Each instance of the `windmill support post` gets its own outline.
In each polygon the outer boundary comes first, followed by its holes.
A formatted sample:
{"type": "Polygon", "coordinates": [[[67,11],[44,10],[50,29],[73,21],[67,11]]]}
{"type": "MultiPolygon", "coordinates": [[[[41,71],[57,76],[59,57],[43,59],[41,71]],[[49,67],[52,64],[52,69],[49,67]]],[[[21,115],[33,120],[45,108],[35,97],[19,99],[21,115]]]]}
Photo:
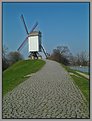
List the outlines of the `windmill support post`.
{"type": "Polygon", "coordinates": [[[29,56],[29,59],[33,59],[31,60],[38,59],[42,59],[42,56],[37,52],[31,52],[29,56]]]}

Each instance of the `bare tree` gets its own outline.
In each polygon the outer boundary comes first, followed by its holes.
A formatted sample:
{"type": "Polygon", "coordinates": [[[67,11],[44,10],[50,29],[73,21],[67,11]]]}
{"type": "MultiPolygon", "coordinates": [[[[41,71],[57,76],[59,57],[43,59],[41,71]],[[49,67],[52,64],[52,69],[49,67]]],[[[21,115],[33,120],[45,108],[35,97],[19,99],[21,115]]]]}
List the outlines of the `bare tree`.
{"type": "Polygon", "coordinates": [[[11,65],[16,62],[20,60],[23,60],[23,57],[19,52],[15,51],[16,52],[11,52],[8,54],[8,58],[10,65],[11,65]]]}
{"type": "Polygon", "coordinates": [[[80,54],[81,65],[82,65],[86,66],[89,59],[88,55],[86,51],[82,51],[80,54]]]}
{"type": "Polygon", "coordinates": [[[74,58],[73,56],[75,63],[75,65],[78,65],[87,66],[89,61],[89,57],[87,52],[85,51],[81,51],[83,52],[77,53],[77,54],[74,58]]]}
{"type": "Polygon", "coordinates": [[[62,56],[66,57],[67,55],[67,58],[70,53],[70,51],[68,47],[66,46],[57,46],[57,50],[59,51],[62,56]]]}
{"type": "Polygon", "coordinates": [[[69,56],[70,52],[67,46],[58,46],[57,48],[53,50],[53,52],[50,57],[50,59],[51,59],[64,64],[67,65],[69,64],[69,56]]]}
{"type": "Polygon", "coordinates": [[[4,46],[3,46],[2,59],[2,69],[3,71],[9,67],[9,63],[7,57],[8,48],[4,46]]]}

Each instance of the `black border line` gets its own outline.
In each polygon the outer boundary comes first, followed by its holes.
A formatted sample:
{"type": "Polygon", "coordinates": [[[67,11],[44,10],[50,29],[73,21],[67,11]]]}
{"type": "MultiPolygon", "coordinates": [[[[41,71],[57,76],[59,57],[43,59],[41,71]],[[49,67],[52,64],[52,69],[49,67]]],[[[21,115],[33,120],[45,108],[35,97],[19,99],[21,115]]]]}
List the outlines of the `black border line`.
{"type": "MultiPolygon", "coordinates": [[[[91,57],[90,50],[91,52],[90,45],[90,24],[91,26],[90,15],[91,8],[90,5],[91,7],[90,2],[91,1],[87,2],[75,2],[77,1],[73,2],[69,1],[71,2],[66,2],[60,1],[62,2],[56,1],[58,2],[54,1],[49,1],[51,2],[47,1],[49,2],[44,1],[46,2],[42,1],[36,1],[38,2],[34,1],[36,2],[31,1],[33,2],[29,1],[31,2],[23,1],[18,1],[20,2],[16,1],[17,2],[13,1],[15,2],[11,1],[13,2],[9,1],[5,2],[2,1],[1,5],[2,9],[1,7],[2,11],[2,16],[1,14],[2,18],[2,26],[1,24],[2,30],[2,49],[3,47],[3,3],[89,3],[89,118],[3,118],[3,99],[2,102],[2,119],[67,119],[65,120],[70,119],[91,119],[90,116],[90,109],[91,111],[90,106],[90,95],[91,97],[90,92],[91,87],[90,89],[91,86],[90,83],[91,78],[90,73],[91,70],[90,65],[90,55],[91,57]]],[[[2,91],[3,89],[3,70],[2,72],[2,91]]],[[[3,98],[3,90],[2,92],[2,100],[3,98]]],[[[3,63],[3,58],[2,61],[3,63]]]]}

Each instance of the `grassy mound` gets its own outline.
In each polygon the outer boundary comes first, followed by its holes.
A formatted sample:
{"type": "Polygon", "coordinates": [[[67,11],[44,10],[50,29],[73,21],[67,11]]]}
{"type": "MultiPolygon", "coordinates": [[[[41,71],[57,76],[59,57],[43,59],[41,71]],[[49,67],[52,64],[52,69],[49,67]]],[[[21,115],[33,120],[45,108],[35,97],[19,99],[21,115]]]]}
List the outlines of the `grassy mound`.
{"type": "Polygon", "coordinates": [[[20,61],[16,63],[3,72],[3,83],[2,81],[3,85],[3,95],[15,88],[17,85],[21,83],[25,80],[27,79],[23,76],[25,76],[29,74],[37,72],[38,70],[42,68],[45,63],[43,60],[22,60],[24,61],[20,61]]]}

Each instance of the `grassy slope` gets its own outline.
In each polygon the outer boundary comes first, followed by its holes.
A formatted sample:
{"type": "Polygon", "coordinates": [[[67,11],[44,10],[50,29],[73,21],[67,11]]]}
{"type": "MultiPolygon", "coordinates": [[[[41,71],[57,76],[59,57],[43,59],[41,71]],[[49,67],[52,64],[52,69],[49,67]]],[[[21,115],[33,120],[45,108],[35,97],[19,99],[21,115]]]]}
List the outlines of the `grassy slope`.
{"type": "Polygon", "coordinates": [[[72,77],[75,82],[78,86],[86,98],[88,102],[89,100],[89,81],[86,79],[81,77],[77,77],[73,75],[72,76],[72,77]]]}
{"type": "Polygon", "coordinates": [[[71,75],[72,79],[73,77],[74,83],[76,83],[86,98],[89,103],[89,80],[84,77],[81,75],[75,72],[77,71],[73,70],[66,66],[62,65],[67,71],[75,74],[79,76],[80,77],[74,76],[76,75],[71,75]]]}
{"type": "MultiPolygon", "coordinates": [[[[85,74],[88,75],[89,75],[89,72],[83,72],[75,69],[74,71],[80,72],[85,74]]],[[[67,68],[69,68],[68,66],[67,68]]]]}
{"type": "Polygon", "coordinates": [[[82,72],[78,70],[74,70],[69,68],[68,66],[62,65],[67,71],[75,74],[86,79],[87,78],[78,73],[77,72],[80,72],[88,75],[88,73],[82,72]],[[78,71],[76,72],[76,71],[78,71]]]}
{"type": "Polygon", "coordinates": [[[20,61],[16,63],[9,68],[3,72],[3,94],[5,94],[10,91],[14,88],[19,84],[25,80],[24,76],[29,74],[32,73],[33,73],[39,70],[40,68],[41,70],[41,67],[46,63],[42,60],[23,60],[25,61],[20,61]]]}

